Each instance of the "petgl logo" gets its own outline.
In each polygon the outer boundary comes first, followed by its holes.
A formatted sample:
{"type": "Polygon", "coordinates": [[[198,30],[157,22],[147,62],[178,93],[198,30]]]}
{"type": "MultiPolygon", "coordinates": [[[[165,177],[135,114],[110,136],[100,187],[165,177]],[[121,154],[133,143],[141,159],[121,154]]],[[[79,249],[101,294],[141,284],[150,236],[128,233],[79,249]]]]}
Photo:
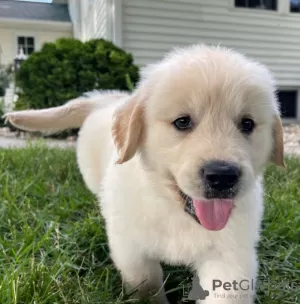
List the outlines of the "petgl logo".
{"type": "Polygon", "coordinates": [[[226,291],[233,291],[231,290],[237,291],[241,290],[244,291],[255,290],[254,286],[254,282],[253,279],[250,281],[245,279],[238,282],[235,280],[234,280],[231,282],[224,282],[224,283],[220,280],[213,280],[213,291],[215,291],[219,288],[221,288],[226,291]]]}
{"type": "Polygon", "coordinates": [[[209,296],[217,298],[236,299],[236,300],[248,298],[252,295],[252,291],[256,290],[255,289],[255,284],[253,279],[251,280],[244,279],[240,281],[234,280],[231,282],[228,281],[224,282],[220,280],[216,279],[212,281],[212,290],[215,293],[211,294],[208,290],[206,290],[201,286],[199,276],[195,275],[192,281],[192,287],[190,291],[184,289],[184,295],[183,302],[188,301],[194,301],[205,300],[209,296]],[[246,290],[251,292],[249,293],[245,292],[246,290]],[[221,294],[220,291],[224,291],[221,294]]]}

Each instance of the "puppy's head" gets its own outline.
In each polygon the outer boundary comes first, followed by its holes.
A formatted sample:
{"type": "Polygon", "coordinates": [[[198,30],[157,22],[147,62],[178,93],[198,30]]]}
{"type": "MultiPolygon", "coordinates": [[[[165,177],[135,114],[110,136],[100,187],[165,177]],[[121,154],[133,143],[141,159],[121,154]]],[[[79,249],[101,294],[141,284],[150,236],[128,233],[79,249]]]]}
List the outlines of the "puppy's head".
{"type": "Polygon", "coordinates": [[[275,83],[268,70],[263,66],[233,51],[222,48],[211,48],[203,46],[195,46],[190,48],[176,51],[157,64],[146,68],[140,85],[127,102],[116,112],[113,130],[116,145],[119,151],[119,163],[129,160],[138,149],[146,166],[159,176],[174,182],[175,187],[186,204],[187,208],[204,227],[210,230],[219,230],[225,227],[236,199],[242,196],[250,189],[268,161],[272,161],[284,167],[282,129],[275,93],[275,83]]]}

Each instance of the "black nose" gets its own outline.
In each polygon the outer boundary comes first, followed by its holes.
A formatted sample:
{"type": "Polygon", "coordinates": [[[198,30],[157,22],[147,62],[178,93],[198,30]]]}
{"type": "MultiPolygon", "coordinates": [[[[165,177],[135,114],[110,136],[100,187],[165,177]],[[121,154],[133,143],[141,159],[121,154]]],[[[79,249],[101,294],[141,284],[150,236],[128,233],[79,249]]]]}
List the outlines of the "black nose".
{"type": "Polygon", "coordinates": [[[212,189],[219,191],[227,190],[232,188],[238,183],[241,173],[241,171],[238,166],[232,163],[223,161],[212,161],[205,164],[201,169],[201,176],[206,186],[208,186],[212,189]]]}

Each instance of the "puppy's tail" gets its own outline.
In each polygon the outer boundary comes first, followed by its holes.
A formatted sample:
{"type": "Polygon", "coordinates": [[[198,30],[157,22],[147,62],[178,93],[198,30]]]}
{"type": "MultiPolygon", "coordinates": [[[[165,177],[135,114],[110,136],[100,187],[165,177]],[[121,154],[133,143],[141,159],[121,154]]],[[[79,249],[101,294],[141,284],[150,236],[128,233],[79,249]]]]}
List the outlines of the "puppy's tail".
{"type": "Polygon", "coordinates": [[[127,93],[115,92],[104,92],[98,91],[96,92],[86,93],[85,96],[72,100],[61,106],[46,109],[36,110],[28,110],[6,113],[4,116],[7,122],[20,129],[28,131],[39,131],[47,134],[51,134],[68,129],[81,127],[84,121],[89,114],[95,110],[106,107],[117,102],[125,96],[127,96],[127,93]]]}

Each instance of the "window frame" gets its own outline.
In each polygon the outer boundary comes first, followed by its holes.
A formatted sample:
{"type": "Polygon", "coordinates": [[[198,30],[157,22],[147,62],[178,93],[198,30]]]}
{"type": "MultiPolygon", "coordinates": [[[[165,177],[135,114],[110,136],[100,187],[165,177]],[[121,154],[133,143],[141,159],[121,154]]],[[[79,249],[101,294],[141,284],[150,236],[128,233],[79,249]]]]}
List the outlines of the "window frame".
{"type": "Polygon", "coordinates": [[[228,0],[228,11],[235,13],[249,15],[251,14],[257,16],[274,16],[278,15],[287,16],[291,18],[294,18],[294,20],[298,20],[300,17],[300,13],[298,12],[291,12],[290,7],[290,1],[282,0],[277,0],[277,10],[253,9],[254,8],[240,7],[236,7],[235,4],[235,0],[228,0]]]}
{"type": "Polygon", "coordinates": [[[290,123],[297,122],[300,118],[300,91],[299,87],[291,86],[279,86],[277,90],[278,92],[283,91],[287,91],[296,92],[296,101],[295,99],[296,105],[296,110],[295,117],[282,117],[282,121],[285,123],[290,123]]]}
{"type": "Polygon", "coordinates": [[[283,9],[282,5],[281,0],[277,0],[277,10],[254,9],[253,8],[241,7],[236,7],[235,4],[235,0],[228,0],[229,6],[228,10],[233,13],[244,15],[253,16],[278,16],[278,15],[283,13],[283,9]]]}
{"type": "Polygon", "coordinates": [[[289,13],[292,14],[300,14],[300,1],[299,4],[299,11],[292,11],[291,8],[291,3],[292,5],[291,0],[289,2],[289,13]]]}
{"type": "Polygon", "coordinates": [[[17,42],[17,54],[19,53],[20,49],[21,45],[23,49],[25,55],[29,56],[34,52],[36,51],[36,37],[34,35],[30,35],[18,34],[16,40],[17,38],[16,44],[17,42]],[[24,44],[19,43],[19,39],[22,39],[20,38],[24,38],[24,44]],[[29,44],[28,42],[28,39],[33,39],[33,44],[29,44]],[[33,50],[29,55],[28,50],[30,48],[34,49],[33,50]]]}
{"type": "MultiPolygon", "coordinates": [[[[236,4],[236,0],[232,0],[234,8],[237,9],[243,9],[248,10],[261,11],[274,12],[278,12],[279,4],[280,0],[271,0],[277,2],[275,3],[276,5],[276,9],[265,9],[252,7],[246,6],[237,6],[236,4]]],[[[246,1],[251,1],[249,0],[243,0],[246,1]]]]}

